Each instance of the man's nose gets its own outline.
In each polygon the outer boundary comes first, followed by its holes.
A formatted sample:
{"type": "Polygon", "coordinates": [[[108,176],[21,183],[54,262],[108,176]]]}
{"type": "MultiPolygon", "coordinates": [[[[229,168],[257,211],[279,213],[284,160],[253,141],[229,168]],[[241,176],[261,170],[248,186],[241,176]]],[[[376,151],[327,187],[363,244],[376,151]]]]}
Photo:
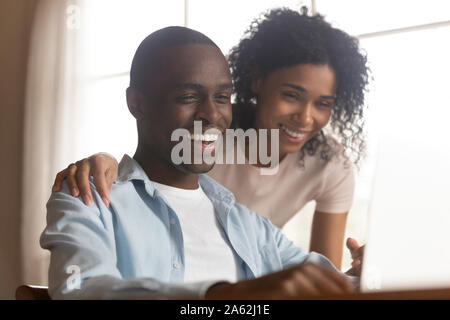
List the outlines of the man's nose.
{"type": "Polygon", "coordinates": [[[222,117],[221,116],[220,112],[219,112],[216,104],[212,98],[205,98],[202,102],[198,107],[196,116],[196,120],[204,120],[211,124],[217,124],[218,120],[222,117]]]}

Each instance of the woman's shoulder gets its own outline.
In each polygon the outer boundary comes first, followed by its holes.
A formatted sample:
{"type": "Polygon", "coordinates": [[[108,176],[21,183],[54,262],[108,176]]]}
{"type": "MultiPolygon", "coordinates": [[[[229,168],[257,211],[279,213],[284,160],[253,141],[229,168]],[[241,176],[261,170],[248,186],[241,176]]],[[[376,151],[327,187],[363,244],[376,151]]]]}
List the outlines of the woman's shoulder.
{"type": "Polygon", "coordinates": [[[332,179],[339,179],[346,176],[349,177],[354,175],[355,168],[352,162],[346,154],[344,146],[335,139],[335,138],[327,136],[327,143],[319,147],[313,152],[303,149],[292,155],[291,156],[291,166],[296,166],[303,172],[302,176],[309,177],[317,181],[320,180],[327,180],[332,177],[335,177],[332,179]]]}
{"type": "Polygon", "coordinates": [[[315,200],[316,200],[316,210],[323,212],[336,213],[348,212],[353,201],[355,182],[355,167],[350,158],[346,155],[344,146],[331,137],[328,142],[330,152],[329,153],[329,157],[323,167],[323,173],[321,176],[321,186],[315,200]]]}

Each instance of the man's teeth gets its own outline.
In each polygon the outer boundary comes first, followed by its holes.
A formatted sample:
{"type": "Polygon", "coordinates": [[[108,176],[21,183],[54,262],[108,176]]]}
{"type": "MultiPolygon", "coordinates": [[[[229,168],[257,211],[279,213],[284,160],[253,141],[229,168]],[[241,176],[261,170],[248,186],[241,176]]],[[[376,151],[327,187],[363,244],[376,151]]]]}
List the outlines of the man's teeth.
{"type": "Polygon", "coordinates": [[[192,140],[208,141],[209,142],[216,141],[218,138],[218,134],[189,134],[188,137],[192,140]]]}
{"type": "Polygon", "coordinates": [[[304,138],[309,134],[305,133],[301,133],[293,131],[288,128],[284,125],[281,125],[281,127],[285,133],[286,132],[289,136],[296,138],[304,138]]]}

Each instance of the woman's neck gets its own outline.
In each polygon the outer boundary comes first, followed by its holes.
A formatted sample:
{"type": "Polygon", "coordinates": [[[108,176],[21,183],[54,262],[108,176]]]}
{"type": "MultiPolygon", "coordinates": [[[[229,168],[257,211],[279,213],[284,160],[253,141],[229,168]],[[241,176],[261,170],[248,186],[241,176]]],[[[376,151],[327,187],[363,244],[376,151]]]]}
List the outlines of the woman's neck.
{"type": "MultiPolygon", "coordinates": [[[[265,164],[262,161],[259,150],[259,140],[260,138],[258,134],[256,136],[256,159],[257,159],[256,163],[249,163],[252,165],[256,167],[271,167],[271,163],[265,164]]],[[[249,143],[249,139],[245,139],[245,155],[247,162],[250,157],[249,153],[251,149],[249,143]]],[[[286,158],[287,154],[286,152],[279,151],[278,154],[278,163],[281,163],[282,160],[286,158]]],[[[268,141],[267,146],[267,157],[270,157],[271,153],[271,145],[270,141],[268,141]]]]}

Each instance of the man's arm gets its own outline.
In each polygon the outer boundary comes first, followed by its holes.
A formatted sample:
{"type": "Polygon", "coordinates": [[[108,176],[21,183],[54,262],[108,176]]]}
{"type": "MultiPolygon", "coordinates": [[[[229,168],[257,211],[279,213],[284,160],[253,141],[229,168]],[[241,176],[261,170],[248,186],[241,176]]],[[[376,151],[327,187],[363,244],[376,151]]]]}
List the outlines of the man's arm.
{"type": "Polygon", "coordinates": [[[345,274],[338,270],[334,264],[326,257],[316,252],[312,252],[306,253],[305,251],[298,247],[284,235],[280,229],[269,223],[269,228],[271,228],[278,248],[282,263],[284,269],[289,267],[311,263],[316,264],[331,270],[336,273],[341,275],[351,282],[356,289],[359,289],[360,274],[356,273],[351,269],[345,274]]]}
{"type": "Polygon", "coordinates": [[[94,200],[89,206],[85,206],[81,200],[71,196],[66,183],[64,183],[62,192],[53,193],[47,204],[47,226],[41,236],[40,241],[42,248],[50,250],[51,256],[49,275],[49,295],[55,299],[196,299],[203,298],[206,291],[214,282],[204,282],[177,285],[163,282],[151,278],[129,279],[123,279],[116,265],[117,263],[114,232],[111,214],[107,211],[101,212],[98,207],[102,200],[94,188],[92,191],[94,200]]]}
{"type": "Polygon", "coordinates": [[[206,292],[206,299],[240,300],[244,300],[248,299],[252,300],[281,299],[301,299],[315,297],[323,295],[334,295],[349,294],[354,292],[354,288],[347,278],[333,270],[315,263],[305,263],[276,272],[267,274],[261,277],[253,279],[241,281],[233,284],[225,283],[214,285],[206,292]]]}

